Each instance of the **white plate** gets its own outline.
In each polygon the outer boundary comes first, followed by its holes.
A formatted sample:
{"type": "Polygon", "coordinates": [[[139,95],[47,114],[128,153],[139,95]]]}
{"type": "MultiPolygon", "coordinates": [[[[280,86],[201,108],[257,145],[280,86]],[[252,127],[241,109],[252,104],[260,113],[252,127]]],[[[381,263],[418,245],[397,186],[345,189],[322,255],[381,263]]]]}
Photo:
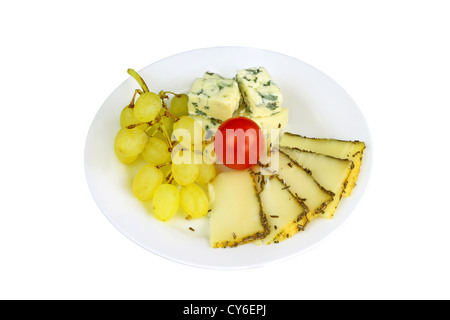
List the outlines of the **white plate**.
{"type": "Polygon", "coordinates": [[[350,198],[343,199],[333,220],[315,219],[306,230],[279,244],[257,246],[251,243],[234,248],[220,249],[211,249],[207,237],[207,219],[193,220],[188,221],[181,217],[165,223],[156,220],[131,193],[132,175],[139,169],[141,164],[137,164],[128,168],[117,160],[113,148],[114,137],[120,128],[119,121],[120,112],[129,102],[134,91],[138,86],[135,80],[130,77],[115,90],[102,105],[91,126],[85,148],[85,166],[88,183],[93,196],[104,214],[116,228],[133,241],[152,252],[161,256],[180,263],[200,267],[219,269],[238,269],[263,266],[295,256],[317,245],[339,228],[355,209],[362,196],[368,182],[372,153],[372,145],[367,124],[357,105],[341,87],[326,75],[307,64],[288,56],[265,50],[241,47],[216,47],[191,51],[172,56],[152,64],[139,71],[152,91],[167,90],[175,92],[187,92],[195,78],[202,77],[205,71],[216,72],[226,77],[233,77],[237,71],[243,68],[265,66],[281,89],[284,97],[283,106],[290,109],[289,125],[286,131],[314,137],[333,138],[364,141],[367,145],[358,182],[350,198]]]}

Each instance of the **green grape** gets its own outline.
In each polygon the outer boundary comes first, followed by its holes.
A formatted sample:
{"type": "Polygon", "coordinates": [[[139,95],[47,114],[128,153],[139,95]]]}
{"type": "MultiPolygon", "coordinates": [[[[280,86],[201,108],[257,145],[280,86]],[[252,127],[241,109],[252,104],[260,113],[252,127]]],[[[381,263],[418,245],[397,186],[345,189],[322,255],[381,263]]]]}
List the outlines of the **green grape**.
{"type": "Polygon", "coordinates": [[[150,127],[147,131],[148,136],[150,137],[152,136],[162,140],[166,141],[166,139],[163,133],[159,130],[158,130],[162,125],[165,129],[167,134],[167,138],[170,139],[173,131],[173,127],[174,119],[170,117],[164,116],[164,109],[161,109],[161,111],[159,115],[161,116],[161,120],[150,127]]]}
{"type": "Polygon", "coordinates": [[[156,136],[157,134],[158,129],[159,125],[159,123],[156,123],[154,124],[147,129],[149,130],[146,130],[146,132],[149,138],[153,136],[156,136]]]}
{"type": "Polygon", "coordinates": [[[176,182],[180,185],[187,185],[193,183],[197,179],[199,172],[199,168],[201,161],[198,161],[198,157],[192,151],[188,150],[181,150],[177,152],[174,148],[172,160],[172,176],[176,182]]]}
{"type": "Polygon", "coordinates": [[[201,124],[192,118],[187,116],[184,116],[174,123],[173,128],[173,137],[178,141],[186,148],[196,150],[202,150],[202,145],[204,133],[201,124]]]}
{"type": "Polygon", "coordinates": [[[216,174],[215,166],[212,164],[205,163],[204,160],[199,166],[199,173],[196,180],[197,183],[201,183],[205,184],[208,183],[215,178],[216,174]]]}
{"type": "Polygon", "coordinates": [[[151,199],[153,195],[156,188],[162,183],[163,179],[163,172],[152,165],[147,165],[140,169],[140,170],[135,177],[132,186],[132,190],[135,196],[139,199],[145,201],[151,199]]]}
{"type": "Polygon", "coordinates": [[[183,186],[180,191],[180,203],[182,207],[187,214],[187,219],[194,218],[199,218],[205,216],[208,212],[209,208],[209,204],[208,199],[204,191],[200,187],[195,184],[188,184],[190,185],[183,186]]]}
{"type": "Polygon", "coordinates": [[[116,153],[116,155],[119,160],[120,161],[124,164],[130,164],[134,162],[138,157],[139,155],[129,157],[125,157],[121,155],[116,153]]]}
{"type": "Polygon", "coordinates": [[[167,133],[168,138],[170,139],[172,135],[173,131],[174,119],[170,117],[166,116],[162,118],[161,122],[165,129],[167,133]]]}
{"type": "MultiPolygon", "coordinates": [[[[135,117],[133,108],[131,108],[127,106],[122,111],[120,117],[120,124],[122,128],[125,128],[131,125],[135,125],[141,122],[135,117]]],[[[148,128],[148,124],[144,124],[140,125],[143,129],[147,129],[148,128]]]]}
{"type": "Polygon", "coordinates": [[[115,152],[117,156],[122,162],[127,163],[131,163],[137,158],[144,148],[149,138],[141,126],[130,129],[124,128],[120,130],[116,136],[114,144],[115,152]]]}
{"type": "Polygon", "coordinates": [[[160,123],[157,123],[152,126],[151,126],[149,130],[147,130],[147,135],[148,135],[150,139],[150,137],[154,137],[159,139],[165,142],[167,141],[164,135],[161,131],[162,130],[158,130],[158,128],[160,125],[160,123]]]}
{"type": "Polygon", "coordinates": [[[160,184],[156,189],[153,196],[153,208],[156,218],[162,221],[166,221],[171,219],[175,215],[178,210],[180,202],[180,196],[178,188],[170,184],[160,184]]]}
{"type": "Polygon", "coordinates": [[[134,109],[134,114],[137,119],[141,122],[150,122],[154,120],[159,113],[162,106],[162,102],[159,96],[152,92],[145,92],[138,98],[133,109],[134,109]]]}
{"type": "Polygon", "coordinates": [[[166,142],[162,140],[155,137],[149,137],[148,141],[143,150],[142,155],[145,160],[151,164],[156,165],[167,163],[171,161],[171,152],[169,152],[169,147],[166,142]]]}
{"type": "Polygon", "coordinates": [[[178,164],[172,163],[172,175],[176,182],[180,185],[187,185],[193,183],[197,178],[199,171],[199,165],[197,164],[192,164],[180,163],[178,164]]]}
{"type": "Polygon", "coordinates": [[[163,166],[159,169],[163,172],[163,183],[169,183],[171,178],[171,164],[168,164],[163,166]]]}
{"type": "Polygon", "coordinates": [[[170,107],[170,111],[173,116],[178,117],[187,116],[188,114],[188,98],[186,94],[180,94],[182,95],[178,95],[174,96],[171,102],[170,107]]]}
{"type": "Polygon", "coordinates": [[[161,121],[160,121],[156,123],[155,123],[146,130],[148,136],[151,137],[156,137],[160,139],[165,140],[163,133],[159,130],[159,128],[161,125],[161,121]]]}

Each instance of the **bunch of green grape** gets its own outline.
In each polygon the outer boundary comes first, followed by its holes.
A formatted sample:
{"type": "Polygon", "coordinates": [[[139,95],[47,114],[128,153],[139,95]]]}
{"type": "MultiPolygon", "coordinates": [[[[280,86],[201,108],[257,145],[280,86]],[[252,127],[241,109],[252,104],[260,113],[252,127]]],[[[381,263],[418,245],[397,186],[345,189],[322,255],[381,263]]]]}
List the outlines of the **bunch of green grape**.
{"type": "Polygon", "coordinates": [[[215,174],[215,170],[213,165],[198,165],[188,164],[179,166],[172,164],[171,173],[164,172],[163,168],[158,168],[150,163],[139,170],[133,181],[132,190],[134,194],[139,200],[146,201],[152,200],[153,211],[156,218],[162,221],[168,221],[179,211],[180,204],[186,214],[186,219],[204,217],[208,213],[209,207],[209,200],[204,190],[198,185],[206,181],[210,182],[215,174]],[[167,177],[174,176],[174,181],[167,183],[167,177]],[[186,169],[186,171],[179,171],[180,168],[186,169]],[[201,166],[206,166],[203,170],[201,166]]]}
{"type": "Polygon", "coordinates": [[[115,152],[119,160],[125,164],[130,164],[136,161],[140,156],[147,164],[140,169],[133,180],[132,191],[136,198],[144,202],[151,201],[154,215],[158,220],[167,221],[174,217],[181,207],[184,211],[187,219],[204,217],[209,211],[209,200],[204,188],[216,175],[214,164],[205,162],[202,156],[202,142],[204,133],[201,125],[188,116],[187,95],[162,91],[158,94],[150,92],[144,80],[133,70],[129,68],[128,73],[136,79],[142,88],[136,90],[130,104],[123,109],[120,118],[121,130],[117,133],[114,143],[115,152]],[[168,98],[167,93],[174,94],[169,109],[166,105],[164,99],[168,98]],[[188,139],[190,135],[196,139],[188,139]]]}

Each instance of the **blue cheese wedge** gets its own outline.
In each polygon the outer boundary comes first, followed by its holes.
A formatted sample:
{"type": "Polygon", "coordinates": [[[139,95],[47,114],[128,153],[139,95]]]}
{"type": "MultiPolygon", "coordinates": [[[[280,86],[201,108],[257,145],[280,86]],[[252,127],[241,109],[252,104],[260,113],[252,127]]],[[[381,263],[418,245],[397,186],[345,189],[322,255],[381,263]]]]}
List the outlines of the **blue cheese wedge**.
{"type": "Polygon", "coordinates": [[[282,95],[279,87],[275,83],[265,68],[260,67],[258,68],[252,68],[241,70],[237,73],[236,78],[241,92],[246,105],[247,112],[251,114],[252,117],[263,117],[272,115],[272,114],[280,112],[282,101],[282,95]]]}
{"type": "Polygon", "coordinates": [[[241,97],[237,82],[233,79],[226,79],[214,73],[207,72],[204,78],[195,80],[188,94],[188,110],[191,115],[197,115],[217,119],[223,121],[232,117],[236,110],[239,108],[241,97]]]}

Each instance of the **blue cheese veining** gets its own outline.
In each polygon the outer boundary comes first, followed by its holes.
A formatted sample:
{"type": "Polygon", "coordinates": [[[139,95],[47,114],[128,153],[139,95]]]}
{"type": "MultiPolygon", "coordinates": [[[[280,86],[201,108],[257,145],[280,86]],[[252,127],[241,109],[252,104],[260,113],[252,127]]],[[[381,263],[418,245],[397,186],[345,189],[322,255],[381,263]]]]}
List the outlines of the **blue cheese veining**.
{"type": "Polygon", "coordinates": [[[222,121],[217,119],[196,115],[190,115],[190,117],[201,124],[204,132],[204,140],[210,140],[215,134],[222,121]]]}
{"type": "Polygon", "coordinates": [[[265,68],[261,67],[257,68],[252,68],[241,70],[237,73],[236,78],[237,81],[244,100],[247,107],[247,112],[251,114],[252,117],[263,117],[272,115],[272,114],[280,112],[282,101],[282,95],[279,87],[275,83],[265,68]]]}
{"type": "Polygon", "coordinates": [[[232,117],[235,111],[239,108],[241,97],[237,82],[233,79],[226,79],[214,73],[207,72],[204,78],[195,80],[188,94],[188,110],[191,115],[197,115],[210,118],[218,119],[223,121],[232,117]]]}

